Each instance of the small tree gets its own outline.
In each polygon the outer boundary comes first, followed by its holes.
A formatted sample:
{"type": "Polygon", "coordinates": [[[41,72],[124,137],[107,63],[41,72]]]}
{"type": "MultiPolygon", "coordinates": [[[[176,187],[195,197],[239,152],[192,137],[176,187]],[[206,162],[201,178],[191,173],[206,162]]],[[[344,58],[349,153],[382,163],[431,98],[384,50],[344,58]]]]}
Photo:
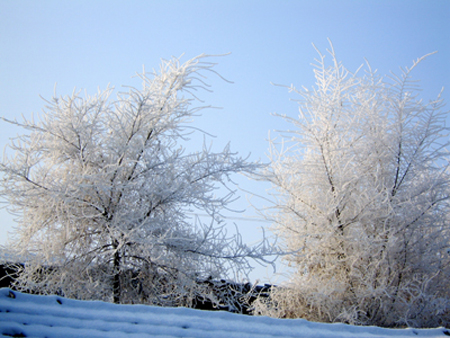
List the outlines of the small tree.
{"type": "Polygon", "coordinates": [[[274,290],[270,302],[260,302],[256,312],[282,317],[301,317],[317,321],[341,321],[356,324],[430,326],[450,324],[449,259],[449,176],[448,131],[445,127],[446,112],[442,111],[441,98],[425,103],[418,99],[417,88],[410,76],[411,72],[424,58],[418,59],[411,68],[404,69],[400,76],[380,77],[368,66],[365,76],[350,73],[337,60],[331,47],[332,65],[327,67],[322,53],[315,66],[316,86],[313,90],[289,88],[300,96],[298,118],[281,116],[295,128],[285,132],[281,142],[271,140],[271,164],[266,174],[267,179],[272,183],[276,204],[273,212],[268,213],[274,224],[273,229],[284,241],[287,250],[294,253],[284,257],[295,271],[287,287],[274,290]]]}
{"type": "Polygon", "coordinates": [[[217,154],[205,146],[199,151],[187,154],[183,145],[192,131],[187,125],[201,108],[191,108],[195,97],[191,91],[206,87],[201,72],[212,71],[213,64],[203,61],[203,55],[182,64],[176,58],[163,63],[158,73],[144,73],[139,75],[143,83],[142,90],[132,88],[111,100],[111,87],[93,96],[82,97],[77,93],[50,101],[39,120],[5,121],[27,129],[29,133],[18,137],[9,146],[14,156],[5,156],[0,168],[3,175],[0,195],[9,202],[11,211],[18,216],[16,239],[11,243],[28,259],[18,281],[18,288],[41,293],[62,292],[65,296],[83,299],[100,299],[117,302],[144,302],[165,305],[189,305],[199,290],[198,279],[231,277],[233,272],[246,273],[250,267],[247,258],[263,259],[266,242],[252,249],[243,244],[239,235],[227,236],[221,213],[235,197],[229,187],[230,175],[240,172],[253,172],[258,166],[232,153],[228,147],[217,154]],[[193,213],[207,214],[210,219],[205,223],[194,217],[193,213]],[[221,185],[229,189],[221,196],[217,190],[221,185]]]}

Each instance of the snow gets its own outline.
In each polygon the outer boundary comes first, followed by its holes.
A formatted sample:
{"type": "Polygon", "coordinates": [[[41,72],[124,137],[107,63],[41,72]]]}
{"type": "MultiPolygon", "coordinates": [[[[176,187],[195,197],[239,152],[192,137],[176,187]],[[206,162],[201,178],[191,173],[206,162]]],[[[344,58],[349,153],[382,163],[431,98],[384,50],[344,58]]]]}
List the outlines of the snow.
{"type": "Polygon", "coordinates": [[[20,293],[3,287],[0,291],[0,334],[4,336],[21,337],[67,337],[156,337],[160,338],[187,337],[241,338],[250,337],[260,338],[267,337],[325,337],[329,338],[340,337],[370,338],[381,337],[443,337],[450,336],[450,332],[444,328],[428,329],[389,329],[374,327],[360,327],[341,324],[333,324],[315,323],[300,319],[277,319],[265,317],[255,317],[216,311],[205,311],[183,308],[168,308],[140,305],[120,305],[96,301],[79,301],[56,296],[42,296],[20,293]]]}

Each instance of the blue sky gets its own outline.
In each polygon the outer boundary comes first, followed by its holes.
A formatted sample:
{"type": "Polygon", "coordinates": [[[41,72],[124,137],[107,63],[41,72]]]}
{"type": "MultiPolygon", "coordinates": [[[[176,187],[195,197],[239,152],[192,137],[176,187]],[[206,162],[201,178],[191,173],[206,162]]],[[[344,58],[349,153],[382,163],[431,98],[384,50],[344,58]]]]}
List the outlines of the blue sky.
{"type": "MultiPolygon", "coordinates": [[[[274,112],[296,115],[296,107],[286,89],[274,86],[270,83],[311,87],[314,82],[311,64],[317,55],[311,43],[315,44],[323,53],[328,46],[327,37],[332,41],[338,57],[349,70],[355,70],[367,59],[382,75],[397,70],[399,66],[410,66],[413,60],[430,52],[439,51],[418,67],[413,74],[421,81],[424,99],[434,98],[442,87],[446,87],[443,97],[449,103],[450,95],[450,0],[368,0],[252,1],[248,0],[132,1],[99,0],[89,1],[14,1],[0,0],[0,116],[18,118],[40,112],[45,105],[40,96],[51,99],[55,86],[57,95],[71,94],[75,87],[92,93],[110,84],[119,89],[123,85],[140,85],[137,80],[130,78],[145,65],[146,69],[157,68],[161,59],[184,54],[183,61],[203,53],[212,54],[232,53],[228,56],[211,59],[218,64],[216,70],[234,84],[227,83],[213,76],[208,80],[215,92],[199,94],[209,105],[222,107],[222,110],[208,110],[195,121],[195,125],[217,136],[213,141],[218,150],[230,141],[231,148],[244,155],[251,153],[251,159],[266,159],[268,131],[287,127],[282,121],[270,115],[274,112]]],[[[0,126],[0,147],[4,147],[19,131],[1,121],[0,126]]],[[[252,240],[257,234],[250,229],[267,223],[235,220],[247,239],[252,240]]],[[[4,243],[13,224],[10,216],[1,211],[0,243],[4,243]]],[[[264,194],[265,186],[238,180],[244,187],[264,194]]],[[[271,272],[260,271],[256,278],[266,279],[271,272]]],[[[247,203],[244,195],[238,207],[246,208],[247,203]]],[[[253,214],[249,211],[237,217],[253,214]]]]}

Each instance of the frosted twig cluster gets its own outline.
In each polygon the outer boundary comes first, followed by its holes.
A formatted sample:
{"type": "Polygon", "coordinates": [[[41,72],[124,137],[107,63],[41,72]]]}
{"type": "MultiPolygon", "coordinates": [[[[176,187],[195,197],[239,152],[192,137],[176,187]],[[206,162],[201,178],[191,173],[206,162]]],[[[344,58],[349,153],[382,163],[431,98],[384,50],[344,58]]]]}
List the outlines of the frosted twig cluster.
{"type": "Polygon", "coordinates": [[[260,302],[257,312],[282,317],[300,317],[317,321],[340,321],[356,324],[371,324],[387,326],[437,326],[450,324],[450,265],[449,246],[450,232],[449,205],[450,179],[449,175],[448,130],[445,126],[446,115],[440,96],[426,103],[419,99],[417,83],[411,79],[411,72],[425,57],[419,59],[409,68],[402,69],[401,74],[388,77],[379,76],[368,64],[363,75],[349,73],[337,60],[333,48],[328,52],[332,59],[329,66],[325,61],[325,55],[320,54],[314,66],[316,85],[311,89],[288,88],[298,96],[299,113],[297,117],[281,116],[293,126],[292,130],[281,132],[280,139],[272,139],[270,149],[271,163],[265,177],[273,184],[272,194],[277,202],[273,208],[266,210],[267,217],[273,221],[273,230],[283,239],[286,250],[295,253],[284,258],[295,271],[288,287],[275,289],[271,300],[260,302]]]}
{"type": "Polygon", "coordinates": [[[187,153],[183,145],[192,131],[187,126],[203,107],[191,107],[197,99],[194,93],[209,86],[205,83],[205,72],[214,72],[214,64],[205,61],[204,55],[181,64],[177,58],[163,62],[159,71],[139,74],[143,84],[142,89],[129,88],[112,99],[113,89],[109,88],[93,96],[82,96],[77,92],[65,97],[53,97],[38,120],[6,121],[24,128],[29,132],[12,141],[8,151],[12,156],[5,155],[0,167],[3,176],[0,195],[7,199],[11,211],[18,216],[17,235],[12,243],[27,260],[17,284],[20,289],[42,293],[59,293],[79,299],[99,299],[124,303],[134,302],[164,305],[189,305],[195,295],[203,292],[197,282],[209,278],[232,278],[236,272],[243,276],[250,270],[249,257],[266,263],[267,242],[251,249],[242,242],[239,235],[229,236],[225,230],[221,212],[235,198],[232,188],[217,190],[222,186],[229,187],[230,175],[241,172],[250,173],[259,167],[234,153],[228,147],[217,153],[205,146],[197,152],[187,153]],[[205,223],[190,215],[197,212],[210,217],[205,223]]]}

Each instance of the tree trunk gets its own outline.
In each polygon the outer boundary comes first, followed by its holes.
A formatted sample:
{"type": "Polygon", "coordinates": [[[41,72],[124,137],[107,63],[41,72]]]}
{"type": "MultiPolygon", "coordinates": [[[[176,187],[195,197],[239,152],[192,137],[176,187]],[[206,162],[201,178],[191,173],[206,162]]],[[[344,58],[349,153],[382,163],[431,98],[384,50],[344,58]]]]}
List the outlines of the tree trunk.
{"type": "Polygon", "coordinates": [[[117,249],[116,250],[114,254],[113,267],[113,302],[117,304],[121,303],[120,302],[121,287],[120,282],[120,254],[118,250],[117,251],[118,244],[116,240],[113,246],[117,249]]]}

